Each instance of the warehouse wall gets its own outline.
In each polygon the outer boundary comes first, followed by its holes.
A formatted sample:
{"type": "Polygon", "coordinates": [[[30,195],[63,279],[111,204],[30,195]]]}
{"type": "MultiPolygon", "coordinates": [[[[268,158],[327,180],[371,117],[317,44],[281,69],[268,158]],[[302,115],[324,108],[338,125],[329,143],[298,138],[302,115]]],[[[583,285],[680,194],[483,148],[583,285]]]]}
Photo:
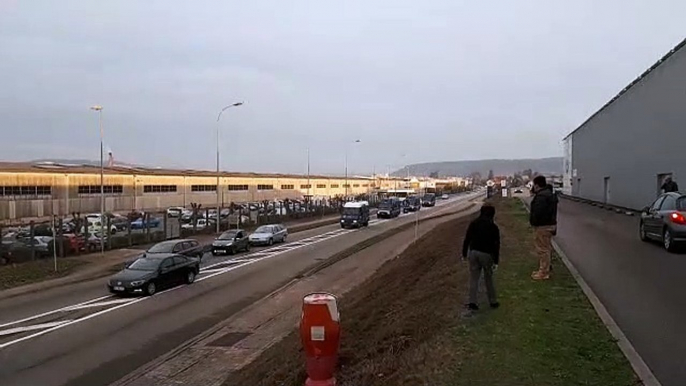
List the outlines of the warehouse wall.
{"type": "Polygon", "coordinates": [[[621,206],[638,209],[650,204],[657,197],[658,185],[658,174],[672,174],[683,190],[686,186],[686,49],[680,49],[649,73],[620,97],[573,133],[572,166],[574,171],[572,191],[573,195],[621,206]]]}

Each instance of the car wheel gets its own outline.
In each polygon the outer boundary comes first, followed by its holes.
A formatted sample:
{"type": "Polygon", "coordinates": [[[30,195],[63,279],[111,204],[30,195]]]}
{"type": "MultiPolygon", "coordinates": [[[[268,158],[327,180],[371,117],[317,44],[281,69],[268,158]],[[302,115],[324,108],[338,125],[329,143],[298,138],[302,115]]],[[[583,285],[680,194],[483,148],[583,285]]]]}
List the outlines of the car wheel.
{"type": "Polygon", "coordinates": [[[643,241],[648,241],[648,237],[646,232],[645,230],[645,226],[643,222],[640,223],[639,232],[640,240],[643,241]]]}
{"type": "Polygon", "coordinates": [[[218,255],[216,251],[213,251],[211,252],[213,256],[217,256],[218,255]]]}
{"type": "Polygon", "coordinates": [[[273,238],[270,238],[268,244],[270,246],[271,246],[275,243],[274,242],[273,238]]]}
{"type": "Polygon", "coordinates": [[[283,243],[287,242],[286,241],[287,235],[284,235],[281,241],[283,243]]]}
{"type": "Polygon", "coordinates": [[[246,243],[245,250],[247,252],[251,251],[250,250],[250,243],[246,243]]]}
{"type": "Polygon", "coordinates": [[[110,230],[110,234],[114,235],[114,234],[118,233],[117,232],[116,228],[114,228],[110,230]]]}
{"type": "Polygon", "coordinates": [[[231,255],[234,255],[236,252],[235,247],[231,247],[230,249],[229,247],[229,252],[227,252],[231,255]]]}
{"type": "Polygon", "coordinates": [[[196,275],[194,271],[193,270],[189,270],[186,276],[186,284],[191,284],[195,281],[196,275]]]}
{"type": "Polygon", "coordinates": [[[155,283],[151,281],[151,282],[148,283],[145,288],[145,293],[147,296],[151,296],[155,294],[156,292],[156,287],[155,283]]]}
{"type": "Polygon", "coordinates": [[[673,238],[669,229],[665,229],[665,230],[663,234],[663,245],[666,250],[670,252],[674,252],[676,248],[676,244],[673,239],[673,238]]]}

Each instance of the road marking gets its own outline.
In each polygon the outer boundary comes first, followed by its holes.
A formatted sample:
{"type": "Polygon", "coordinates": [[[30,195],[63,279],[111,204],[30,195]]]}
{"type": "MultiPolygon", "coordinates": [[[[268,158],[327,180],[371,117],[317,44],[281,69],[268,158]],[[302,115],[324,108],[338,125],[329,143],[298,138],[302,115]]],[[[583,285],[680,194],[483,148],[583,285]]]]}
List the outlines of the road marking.
{"type": "Polygon", "coordinates": [[[70,322],[70,319],[65,321],[61,321],[46,323],[27,326],[21,327],[17,327],[5,330],[0,330],[0,336],[9,335],[30,331],[39,330],[53,327],[70,322]]]}
{"type": "Polygon", "coordinates": [[[68,306],[54,310],[46,312],[36,315],[24,318],[19,320],[6,323],[0,324],[0,328],[4,327],[18,324],[32,320],[40,318],[64,311],[72,307],[80,306],[112,297],[111,295],[107,295],[100,297],[96,298],[74,305],[68,306]]]}
{"type": "Polygon", "coordinates": [[[72,311],[89,308],[94,308],[101,307],[109,305],[129,302],[133,299],[127,299],[123,298],[125,299],[116,299],[108,301],[92,303],[87,304],[83,305],[78,305],[65,308],[64,311],[72,311]]]}

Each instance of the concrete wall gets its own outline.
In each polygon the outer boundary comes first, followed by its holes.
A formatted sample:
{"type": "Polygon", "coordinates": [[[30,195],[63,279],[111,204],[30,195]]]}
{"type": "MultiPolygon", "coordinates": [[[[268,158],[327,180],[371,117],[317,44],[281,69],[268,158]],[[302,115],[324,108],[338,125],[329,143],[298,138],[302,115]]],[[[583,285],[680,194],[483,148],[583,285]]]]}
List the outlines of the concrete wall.
{"type": "MultiPolygon", "coordinates": [[[[40,218],[53,215],[63,216],[73,212],[90,213],[100,211],[100,194],[79,194],[79,185],[100,185],[100,174],[52,173],[0,173],[0,186],[52,186],[51,196],[32,197],[28,196],[8,197],[0,195],[0,221],[27,218],[40,218]]],[[[197,192],[192,190],[192,185],[216,185],[216,177],[194,176],[176,176],[105,174],[104,185],[122,185],[124,191],[120,194],[106,194],[105,207],[107,211],[122,212],[133,210],[160,210],[173,206],[189,207],[191,203],[200,203],[207,207],[216,205],[217,199],[216,191],[197,192]],[[176,192],[145,192],[144,185],[176,185],[176,192]]],[[[232,202],[251,202],[265,200],[301,198],[308,193],[307,178],[237,177],[220,177],[220,204],[227,205],[232,202]],[[248,185],[248,191],[228,191],[228,185],[248,185]],[[273,185],[273,190],[259,190],[257,185],[273,185]]],[[[311,178],[309,194],[316,196],[332,196],[345,194],[345,179],[335,178],[311,178]]],[[[349,178],[348,194],[360,194],[369,192],[372,188],[372,180],[349,178]]]]}
{"type": "Polygon", "coordinates": [[[620,97],[573,133],[572,166],[576,173],[572,180],[572,194],[578,196],[603,202],[606,198],[605,191],[606,179],[609,186],[608,203],[621,206],[638,209],[650,204],[656,198],[658,186],[658,175],[671,173],[683,189],[686,185],[686,47],[673,54],[620,97]]]}

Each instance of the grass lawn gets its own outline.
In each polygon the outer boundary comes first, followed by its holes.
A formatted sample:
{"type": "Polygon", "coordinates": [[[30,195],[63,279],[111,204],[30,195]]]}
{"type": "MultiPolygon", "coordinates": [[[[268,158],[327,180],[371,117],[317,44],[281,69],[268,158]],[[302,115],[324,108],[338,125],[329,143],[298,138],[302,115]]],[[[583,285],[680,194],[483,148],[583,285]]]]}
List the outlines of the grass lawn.
{"type": "MultiPolygon", "coordinates": [[[[555,259],[553,279],[543,282],[533,282],[529,276],[538,265],[532,249],[533,237],[523,205],[517,199],[495,199],[496,221],[500,226],[502,238],[501,264],[495,278],[501,307],[495,310],[488,309],[485,293],[480,294],[481,310],[470,316],[463,309],[467,292],[468,265],[459,261],[462,239],[469,219],[452,220],[438,226],[395,259],[388,262],[366,282],[345,295],[340,303],[342,337],[337,378],[340,386],[433,386],[438,385],[501,386],[561,386],[576,385],[627,386],[640,384],[628,363],[569,272],[559,259],[555,259]]],[[[224,385],[303,385],[305,378],[303,353],[295,330],[287,338],[271,347],[251,364],[229,376],[224,385]]]]}
{"type": "Polygon", "coordinates": [[[78,268],[88,263],[85,261],[74,258],[62,258],[57,260],[58,264],[58,271],[54,272],[54,261],[51,259],[44,259],[36,261],[13,265],[0,266],[0,290],[3,290],[19,286],[68,275],[78,268]]]}

